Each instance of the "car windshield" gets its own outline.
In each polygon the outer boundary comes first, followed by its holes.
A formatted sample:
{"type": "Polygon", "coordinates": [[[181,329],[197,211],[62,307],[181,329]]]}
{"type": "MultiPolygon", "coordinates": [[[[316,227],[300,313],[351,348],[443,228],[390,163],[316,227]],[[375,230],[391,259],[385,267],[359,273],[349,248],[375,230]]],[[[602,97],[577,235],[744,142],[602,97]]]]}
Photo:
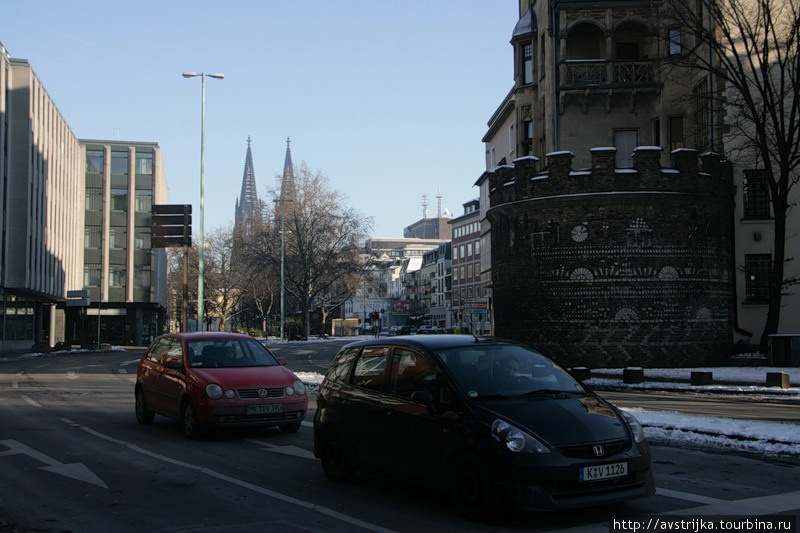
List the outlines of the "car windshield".
{"type": "Polygon", "coordinates": [[[437,352],[444,365],[448,367],[459,387],[471,398],[484,398],[518,396],[527,396],[531,397],[570,393],[586,393],[584,387],[573,378],[563,369],[546,357],[523,346],[508,344],[483,344],[477,343],[473,345],[442,349],[437,352]]]}
{"type": "Polygon", "coordinates": [[[273,356],[261,343],[251,338],[214,338],[210,339],[191,340],[187,341],[189,363],[191,367],[217,368],[234,367],[275,366],[280,364],[273,356]]]}

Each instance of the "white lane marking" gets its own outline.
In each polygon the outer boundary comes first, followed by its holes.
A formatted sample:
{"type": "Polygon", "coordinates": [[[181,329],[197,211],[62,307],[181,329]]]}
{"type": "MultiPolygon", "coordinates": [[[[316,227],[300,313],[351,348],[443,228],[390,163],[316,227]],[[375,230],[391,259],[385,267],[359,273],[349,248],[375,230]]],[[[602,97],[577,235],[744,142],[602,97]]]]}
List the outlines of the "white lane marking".
{"type": "Polygon", "coordinates": [[[19,382],[15,380],[11,382],[11,388],[14,389],[19,389],[19,382]]]}
{"type": "Polygon", "coordinates": [[[800,501],[800,491],[784,493],[738,500],[721,500],[713,504],[686,509],[682,509],[663,514],[678,515],[757,515],[780,514],[797,509],[800,501]]]}
{"type": "Polygon", "coordinates": [[[377,533],[398,533],[393,530],[376,525],[320,505],[287,495],[229,476],[208,468],[171,458],[146,449],[139,446],[110,436],[99,432],[87,426],[62,418],[60,419],[70,425],[106,441],[123,446],[134,452],[177,466],[193,470],[210,477],[215,478],[268,497],[309,510],[314,511],[349,524],[377,533]]]}
{"type": "Polygon", "coordinates": [[[66,374],[67,378],[71,380],[74,380],[79,378],[81,376],[74,371],[67,371],[66,374]]]}
{"type": "Polygon", "coordinates": [[[97,476],[81,463],[74,463],[68,464],[62,463],[51,457],[41,452],[23,444],[15,440],[1,440],[0,444],[10,448],[7,452],[0,454],[4,456],[22,454],[26,455],[40,462],[44,463],[49,466],[39,467],[40,469],[89,483],[108,489],[107,485],[97,476]]]}
{"type": "Polygon", "coordinates": [[[713,504],[725,501],[720,499],[711,497],[663,488],[657,488],[657,494],[659,495],[682,500],[705,504],[713,504]]]}
{"type": "Polygon", "coordinates": [[[128,372],[129,371],[125,368],[119,368],[118,371],[119,374],[127,374],[128,372]]]}
{"type": "Polygon", "coordinates": [[[263,446],[265,450],[274,453],[278,453],[286,455],[298,457],[306,459],[317,460],[317,459],[311,451],[293,445],[283,446],[255,439],[244,439],[248,442],[250,442],[258,446],[263,446]]]}
{"type": "Polygon", "coordinates": [[[34,407],[42,407],[41,404],[40,404],[29,397],[25,395],[21,395],[21,397],[25,402],[34,407]]]}

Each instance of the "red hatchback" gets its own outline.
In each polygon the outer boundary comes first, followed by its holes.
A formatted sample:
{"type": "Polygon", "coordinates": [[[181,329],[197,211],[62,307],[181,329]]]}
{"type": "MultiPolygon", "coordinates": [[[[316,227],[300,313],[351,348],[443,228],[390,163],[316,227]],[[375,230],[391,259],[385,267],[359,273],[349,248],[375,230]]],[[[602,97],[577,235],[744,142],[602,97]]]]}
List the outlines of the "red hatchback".
{"type": "Polygon", "coordinates": [[[179,420],[185,437],[196,438],[207,426],[276,426],[286,432],[294,432],[299,429],[307,411],[308,399],[305,385],[293,372],[284,366],[286,360],[277,358],[258,341],[247,335],[219,332],[167,334],[156,338],[139,362],[135,391],[135,409],[138,422],[149,425],[157,414],[179,420]]]}

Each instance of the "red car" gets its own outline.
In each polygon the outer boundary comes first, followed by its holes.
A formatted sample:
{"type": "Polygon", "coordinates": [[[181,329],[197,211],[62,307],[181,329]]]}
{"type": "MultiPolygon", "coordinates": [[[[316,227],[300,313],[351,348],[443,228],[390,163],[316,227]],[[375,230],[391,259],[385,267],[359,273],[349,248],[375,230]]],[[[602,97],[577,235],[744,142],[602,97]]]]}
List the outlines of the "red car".
{"type": "Polygon", "coordinates": [[[292,371],[285,367],[285,359],[276,357],[258,341],[247,335],[221,332],[167,334],[156,338],[139,362],[135,390],[135,409],[138,422],[149,425],[157,414],[179,420],[185,437],[195,438],[208,426],[276,426],[285,432],[297,432],[307,411],[308,399],[305,385],[292,371]]]}

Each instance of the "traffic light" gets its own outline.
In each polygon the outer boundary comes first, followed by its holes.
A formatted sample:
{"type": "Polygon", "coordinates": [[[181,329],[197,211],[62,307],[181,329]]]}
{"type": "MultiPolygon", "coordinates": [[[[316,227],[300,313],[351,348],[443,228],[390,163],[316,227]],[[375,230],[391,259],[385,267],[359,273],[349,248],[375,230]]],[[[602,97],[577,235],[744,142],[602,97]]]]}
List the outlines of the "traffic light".
{"type": "Polygon", "coordinates": [[[458,311],[458,317],[460,320],[463,316],[463,311],[458,311]]]}

